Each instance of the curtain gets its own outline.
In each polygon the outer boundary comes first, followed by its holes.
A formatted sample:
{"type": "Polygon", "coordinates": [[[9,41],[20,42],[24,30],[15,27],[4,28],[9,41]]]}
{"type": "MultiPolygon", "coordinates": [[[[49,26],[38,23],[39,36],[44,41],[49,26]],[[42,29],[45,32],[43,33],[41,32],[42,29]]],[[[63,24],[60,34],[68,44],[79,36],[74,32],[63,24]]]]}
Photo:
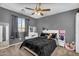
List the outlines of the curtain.
{"type": "Polygon", "coordinates": [[[28,29],[29,22],[28,19],[25,19],[25,28],[24,37],[27,36],[28,36],[28,31],[29,27],[28,29]]]}
{"type": "Polygon", "coordinates": [[[11,26],[11,33],[10,37],[11,39],[18,38],[18,28],[17,25],[18,27],[17,21],[18,17],[13,15],[12,14],[11,26]]]}
{"type": "MultiPolygon", "coordinates": [[[[18,31],[18,19],[19,19],[17,16],[12,15],[11,26],[10,28],[11,28],[11,33],[10,33],[10,37],[11,39],[14,39],[14,38],[25,37],[25,36],[28,36],[28,30],[29,28],[28,28],[28,25],[29,25],[29,20],[28,19],[25,19],[25,31],[24,32],[19,33],[19,31],[18,31]],[[19,36],[20,34],[21,36],[19,36]]],[[[22,18],[22,19],[24,19],[22,18]]],[[[21,19],[21,18],[20,18],[21,19]]]]}

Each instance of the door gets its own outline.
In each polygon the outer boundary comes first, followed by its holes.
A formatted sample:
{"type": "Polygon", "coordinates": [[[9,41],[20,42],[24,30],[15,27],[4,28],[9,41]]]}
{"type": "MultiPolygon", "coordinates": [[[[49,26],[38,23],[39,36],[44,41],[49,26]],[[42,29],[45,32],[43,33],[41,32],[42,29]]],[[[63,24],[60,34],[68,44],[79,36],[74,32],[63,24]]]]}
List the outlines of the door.
{"type": "Polygon", "coordinates": [[[2,29],[3,31],[3,26],[1,24],[0,27],[0,48],[2,45],[2,31],[3,33],[2,29]]]}
{"type": "Polygon", "coordinates": [[[79,13],[77,13],[76,16],[76,32],[75,30],[76,34],[75,32],[76,36],[76,52],[79,53],[79,13]]]}
{"type": "Polygon", "coordinates": [[[9,44],[9,26],[5,24],[0,24],[0,49],[1,49],[8,46],[9,44]]]}

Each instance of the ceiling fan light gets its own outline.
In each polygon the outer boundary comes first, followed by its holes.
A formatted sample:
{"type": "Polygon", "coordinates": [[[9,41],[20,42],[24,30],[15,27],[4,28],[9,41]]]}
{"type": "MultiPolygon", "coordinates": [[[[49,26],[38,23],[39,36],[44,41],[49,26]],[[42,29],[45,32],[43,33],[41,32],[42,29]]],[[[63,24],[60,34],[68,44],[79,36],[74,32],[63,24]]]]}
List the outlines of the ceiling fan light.
{"type": "Polygon", "coordinates": [[[41,15],[41,12],[35,12],[36,15],[41,15]]]}
{"type": "Polygon", "coordinates": [[[35,14],[38,14],[36,11],[35,14]]]}
{"type": "Polygon", "coordinates": [[[41,12],[37,13],[37,15],[42,15],[39,13],[41,12]]]}

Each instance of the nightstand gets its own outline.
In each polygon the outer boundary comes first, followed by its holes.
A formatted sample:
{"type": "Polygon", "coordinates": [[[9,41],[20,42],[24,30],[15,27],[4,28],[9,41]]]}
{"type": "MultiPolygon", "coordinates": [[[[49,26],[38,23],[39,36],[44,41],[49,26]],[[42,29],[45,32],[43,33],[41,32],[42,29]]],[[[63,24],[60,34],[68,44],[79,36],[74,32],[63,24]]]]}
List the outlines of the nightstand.
{"type": "Polygon", "coordinates": [[[34,34],[30,34],[30,35],[25,37],[25,39],[29,39],[38,37],[38,33],[32,33],[34,34]]]}
{"type": "Polygon", "coordinates": [[[59,38],[58,43],[58,45],[64,47],[65,43],[65,40],[60,40],[59,38]]]}

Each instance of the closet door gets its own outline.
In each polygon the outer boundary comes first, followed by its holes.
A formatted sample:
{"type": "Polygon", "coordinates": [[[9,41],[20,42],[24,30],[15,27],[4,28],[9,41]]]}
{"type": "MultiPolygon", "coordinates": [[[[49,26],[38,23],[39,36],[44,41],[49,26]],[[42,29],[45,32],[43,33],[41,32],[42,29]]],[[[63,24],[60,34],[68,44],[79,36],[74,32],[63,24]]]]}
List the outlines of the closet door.
{"type": "Polygon", "coordinates": [[[76,16],[76,33],[75,31],[76,37],[76,52],[79,53],[79,13],[77,13],[76,16]]]}
{"type": "Polygon", "coordinates": [[[9,26],[10,25],[6,24],[2,23],[4,24],[0,24],[0,49],[2,49],[9,46],[9,26]]]}
{"type": "Polygon", "coordinates": [[[5,33],[6,31],[6,41],[8,45],[9,43],[9,25],[8,25],[4,28],[6,29],[5,33]]]}
{"type": "Polygon", "coordinates": [[[2,34],[3,36],[3,27],[4,26],[0,25],[0,46],[1,44],[1,43],[3,39],[1,38],[3,38],[2,34]]]}

